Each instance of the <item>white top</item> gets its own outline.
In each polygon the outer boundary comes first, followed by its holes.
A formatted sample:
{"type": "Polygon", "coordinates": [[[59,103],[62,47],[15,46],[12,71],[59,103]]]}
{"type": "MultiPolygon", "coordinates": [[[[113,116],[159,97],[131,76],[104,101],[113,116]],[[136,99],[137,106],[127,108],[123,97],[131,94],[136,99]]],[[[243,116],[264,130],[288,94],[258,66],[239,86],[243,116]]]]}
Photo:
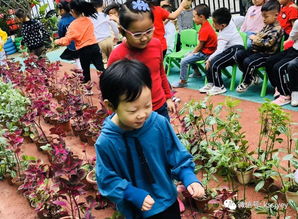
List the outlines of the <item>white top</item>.
{"type": "Polygon", "coordinates": [[[165,25],[165,35],[164,35],[166,39],[167,45],[167,53],[169,53],[173,52],[175,45],[174,46],[175,42],[176,30],[174,23],[172,21],[168,21],[165,25]]]}
{"type": "Polygon", "coordinates": [[[119,38],[119,32],[117,24],[111,20],[110,20],[109,16],[102,12],[98,12],[97,14],[97,18],[96,19],[92,18],[92,21],[94,25],[94,32],[97,42],[100,42],[112,36],[111,31],[112,30],[115,38],[119,38]]]}
{"type": "Polygon", "coordinates": [[[293,48],[296,50],[298,50],[298,18],[294,23],[291,31],[289,35],[289,39],[294,41],[293,48]]]}
{"type": "Polygon", "coordinates": [[[218,39],[217,44],[217,48],[215,52],[209,56],[208,61],[210,61],[217,55],[221,53],[225,50],[233,46],[238,45],[244,45],[242,38],[236,27],[234,23],[231,18],[230,24],[220,31],[219,31],[217,39],[218,39]]]}

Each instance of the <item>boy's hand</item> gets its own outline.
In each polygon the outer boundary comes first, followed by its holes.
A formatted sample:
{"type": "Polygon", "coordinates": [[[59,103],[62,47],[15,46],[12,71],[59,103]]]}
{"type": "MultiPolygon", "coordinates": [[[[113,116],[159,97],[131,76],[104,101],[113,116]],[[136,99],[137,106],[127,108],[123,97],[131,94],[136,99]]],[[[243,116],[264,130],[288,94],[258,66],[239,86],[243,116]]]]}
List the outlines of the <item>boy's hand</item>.
{"type": "Polygon", "coordinates": [[[210,67],[210,61],[208,59],[205,63],[205,68],[207,71],[210,67]]]}
{"type": "Polygon", "coordinates": [[[143,211],[147,211],[151,209],[155,202],[151,196],[149,195],[147,195],[144,200],[141,210],[143,211]]]}
{"type": "Polygon", "coordinates": [[[173,101],[171,100],[173,99],[167,99],[167,102],[166,100],[168,110],[172,113],[175,113],[176,109],[175,111],[175,105],[173,101]]]}
{"type": "Polygon", "coordinates": [[[256,37],[256,35],[250,35],[249,37],[253,42],[256,37]]]}
{"type": "Polygon", "coordinates": [[[204,188],[201,186],[202,185],[196,182],[195,182],[191,184],[187,187],[188,192],[192,195],[192,198],[200,198],[204,196],[205,194],[204,188]]]}

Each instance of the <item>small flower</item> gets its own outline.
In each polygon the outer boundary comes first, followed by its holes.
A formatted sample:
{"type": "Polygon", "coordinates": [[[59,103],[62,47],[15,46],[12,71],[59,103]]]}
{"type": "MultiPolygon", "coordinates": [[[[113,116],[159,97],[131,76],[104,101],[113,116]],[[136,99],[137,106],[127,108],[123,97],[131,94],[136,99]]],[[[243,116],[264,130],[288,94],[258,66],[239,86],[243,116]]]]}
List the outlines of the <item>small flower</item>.
{"type": "Polygon", "coordinates": [[[132,8],[136,10],[143,11],[150,11],[150,9],[148,3],[143,2],[145,1],[139,0],[135,0],[137,1],[133,1],[132,4],[132,8]]]}
{"type": "Polygon", "coordinates": [[[236,205],[232,200],[228,199],[224,201],[224,207],[229,208],[231,210],[235,210],[237,206],[236,205]]]}
{"type": "Polygon", "coordinates": [[[298,170],[297,168],[294,174],[294,180],[297,184],[298,182],[298,170]]]}

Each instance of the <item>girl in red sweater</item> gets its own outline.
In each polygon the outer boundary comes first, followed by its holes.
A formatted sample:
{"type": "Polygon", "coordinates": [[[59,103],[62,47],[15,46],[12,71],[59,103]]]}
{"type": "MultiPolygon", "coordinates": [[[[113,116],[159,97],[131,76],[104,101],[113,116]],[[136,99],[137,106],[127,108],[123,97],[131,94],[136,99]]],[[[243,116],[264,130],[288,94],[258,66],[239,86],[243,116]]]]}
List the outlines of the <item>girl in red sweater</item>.
{"type": "Polygon", "coordinates": [[[94,65],[98,71],[104,71],[104,66],[102,60],[102,56],[94,34],[94,27],[92,22],[89,17],[96,17],[97,12],[91,3],[86,2],[81,0],[74,0],[70,2],[70,12],[75,19],[69,26],[65,37],[63,37],[55,41],[56,44],[65,46],[70,44],[73,40],[75,42],[75,46],[78,51],[79,56],[81,64],[83,71],[84,78],[83,83],[87,83],[91,80],[90,73],[90,65],[94,63],[94,65]]]}
{"type": "Polygon", "coordinates": [[[151,70],[152,88],[152,96],[153,110],[169,119],[168,110],[173,113],[175,109],[174,104],[171,99],[171,93],[168,81],[163,66],[163,59],[161,43],[157,38],[152,38],[154,30],[154,19],[152,11],[147,3],[142,0],[130,0],[121,6],[119,13],[120,13],[119,21],[121,34],[126,37],[126,41],[122,43],[112,51],[108,61],[108,66],[116,61],[124,58],[135,59],[145,64],[151,70]]]}

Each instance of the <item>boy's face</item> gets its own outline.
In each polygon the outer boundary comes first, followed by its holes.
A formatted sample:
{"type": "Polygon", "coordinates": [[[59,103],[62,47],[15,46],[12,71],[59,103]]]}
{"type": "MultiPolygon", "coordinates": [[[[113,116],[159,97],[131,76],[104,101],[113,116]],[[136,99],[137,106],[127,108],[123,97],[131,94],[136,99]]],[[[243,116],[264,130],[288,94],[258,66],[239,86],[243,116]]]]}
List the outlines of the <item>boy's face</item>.
{"type": "Polygon", "coordinates": [[[195,24],[199,25],[203,23],[204,16],[202,15],[198,15],[196,11],[194,9],[193,11],[193,20],[195,24]]]}
{"type": "Polygon", "coordinates": [[[119,17],[119,14],[117,10],[115,9],[110,9],[108,13],[110,16],[115,15],[113,16],[119,17]]]}
{"type": "Polygon", "coordinates": [[[264,4],[265,0],[254,0],[252,1],[255,6],[260,6],[264,4]]]}
{"type": "Polygon", "coordinates": [[[224,29],[227,25],[225,24],[221,24],[217,23],[217,20],[213,18],[212,17],[213,21],[213,27],[218,31],[220,31],[224,29]]]}
{"type": "Polygon", "coordinates": [[[278,15],[278,12],[276,11],[264,11],[262,12],[263,20],[265,25],[269,25],[275,23],[278,15]]]}
{"type": "Polygon", "coordinates": [[[129,102],[125,101],[123,96],[120,97],[120,101],[117,109],[113,111],[117,114],[113,117],[113,120],[115,116],[115,118],[114,122],[121,128],[125,130],[132,130],[141,128],[144,124],[146,120],[150,115],[152,111],[152,105],[151,90],[147,87],[143,87],[142,91],[139,97],[135,100],[131,102],[129,102]]]}

